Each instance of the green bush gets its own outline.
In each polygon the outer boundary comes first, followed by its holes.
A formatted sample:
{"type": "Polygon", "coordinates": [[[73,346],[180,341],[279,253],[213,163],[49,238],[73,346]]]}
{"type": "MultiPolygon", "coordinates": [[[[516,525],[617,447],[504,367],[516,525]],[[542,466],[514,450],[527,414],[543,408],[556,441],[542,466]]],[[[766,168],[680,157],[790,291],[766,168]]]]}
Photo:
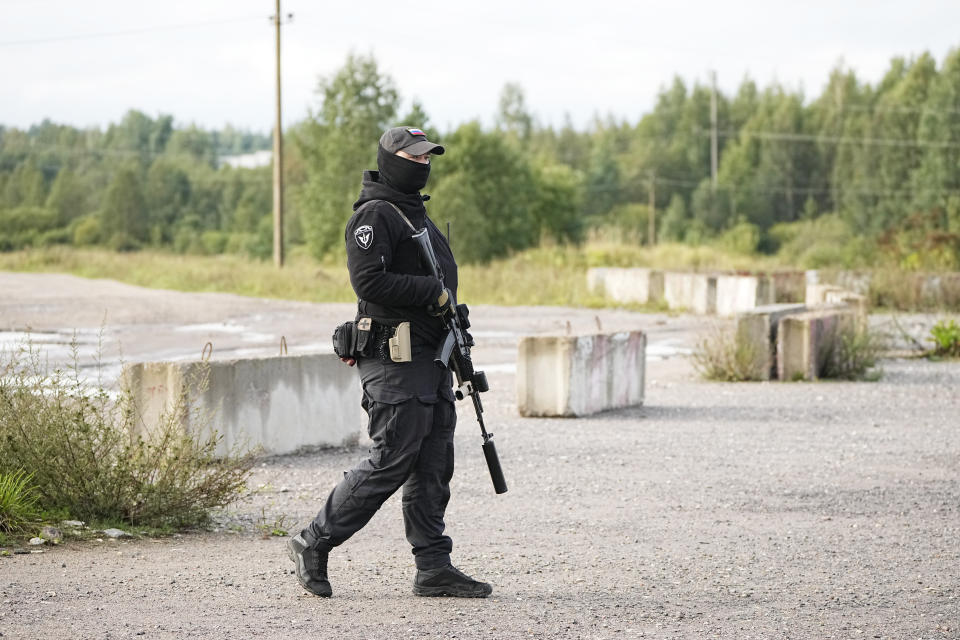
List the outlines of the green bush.
{"type": "Polygon", "coordinates": [[[115,231],[110,237],[108,243],[108,247],[115,251],[121,252],[138,251],[141,247],[141,243],[128,233],[124,231],[115,231]]]}
{"type": "Polygon", "coordinates": [[[39,521],[37,510],[38,495],[32,484],[32,475],[21,470],[17,470],[9,473],[0,473],[0,534],[7,534],[22,535],[31,530],[39,521]]]}
{"type": "Polygon", "coordinates": [[[56,227],[58,223],[57,215],[55,211],[39,207],[18,207],[12,209],[0,210],[0,228],[7,234],[17,234],[29,232],[43,232],[48,231],[56,227]]]}
{"type": "MultiPolygon", "coordinates": [[[[117,521],[155,527],[195,525],[206,521],[209,508],[226,505],[243,492],[254,455],[235,448],[225,458],[214,455],[220,438],[215,432],[207,438],[196,438],[183,427],[187,420],[203,434],[210,418],[188,408],[186,384],[180,391],[176,404],[161,415],[155,424],[145,424],[129,389],[125,389],[113,400],[100,383],[94,388],[81,377],[75,343],[71,368],[50,370],[29,341],[15,351],[0,355],[0,473],[14,473],[21,468],[31,472],[40,507],[45,511],[59,510],[79,519],[117,521]]],[[[191,381],[201,387],[205,381],[191,381]]]]}
{"type": "Polygon", "coordinates": [[[749,255],[757,252],[760,245],[761,237],[761,233],[760,229],[757,225],[744,221],[740,221],[736,225],[725,231],[717,238],[716,242],[721,248],[734,253],[749,255]]]}
{"type": "Polygon", "coordinates": [[[90,215],[78,219],[72,226],[73,232],[73,244],[80,246],[88,246],[96,244],[100,241],[101,233],[101,225],[98,217],[94,215],[90,215]]]}
{"type": "Polygon", "coordinates": [[[820,378],[854,380],[871,380],[879,378],[879,372],[875,368],[879,357],[886,347],[886,338],[865,326],[859,326],[853,322],[842,325],[823,345],[824,352],[820,354],[823,367],[820,374],[820,378]]]}
{"type": "Polygon", "coordinates": [[[228,232],[212,231],[203,231],[200,237],[204,255],[215,255],[223,253],[229,238],[228,232]]]}
{"type": "Polygon", "coordinates": [[[960,357],[960,327],[953,319],[948,321],[940,319],[931,330],[931,337],[927,339],[934,343],[933,355],[941,357],[948,357],[955,358],[960,357]]]}

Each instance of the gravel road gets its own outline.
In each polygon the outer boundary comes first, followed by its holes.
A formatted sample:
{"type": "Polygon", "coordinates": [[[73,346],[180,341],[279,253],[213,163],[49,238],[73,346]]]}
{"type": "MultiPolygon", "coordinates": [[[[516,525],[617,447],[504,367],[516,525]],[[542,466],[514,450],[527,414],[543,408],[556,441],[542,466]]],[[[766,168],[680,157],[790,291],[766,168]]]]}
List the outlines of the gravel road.
{"type": "MultiPolygon", "coordinates": [[[[873,383],[708,383],[697,379],[685,354],[708,321],[693,316],[550,308],[472,308],[478,341],[477,359],[488,371],[491,388],[485,399],[486,419],[496,438],[511,491],[495,496],[483,462],[478,429],[468,409],[461,406],[453,494],[447,519],[458,567],[495,585],[488,600],[422,599],[411,595],[413,567],[396,495],[368,526],[330,556],[331,600],[307,596],[297,584],[279,537],[262,537],[258,526],[309,520],[341,473],[364,455],[362,448],[333,449],[265,459],[255,469],[248,496],[217,515],[214,530],[165,538],[72,542],[37,553],[0,558],[0,637],[13,638],[545,638],[960,638],[960,364],[906,359],[885,360],[883,379],[873,383]],[[649,333],[646,405],[580,419],[518,418],[513,390],[518,335],[567,330],[639,328],[649,333]]],[[[29,326],[56,356],[76,328],[87,364],[101,326],[107,367],[125,360],[196,357],[205,342],[213,341],[215,358],[275,353],[282,334],[293,353],[319,349],[351,307],[257,300],[219,294],[184,294],[56,275],[0,273],[0,340],[15,341],[29,326]]],[[[922,327],[930,318],[910,317],[900,325],[922,327]]]]}

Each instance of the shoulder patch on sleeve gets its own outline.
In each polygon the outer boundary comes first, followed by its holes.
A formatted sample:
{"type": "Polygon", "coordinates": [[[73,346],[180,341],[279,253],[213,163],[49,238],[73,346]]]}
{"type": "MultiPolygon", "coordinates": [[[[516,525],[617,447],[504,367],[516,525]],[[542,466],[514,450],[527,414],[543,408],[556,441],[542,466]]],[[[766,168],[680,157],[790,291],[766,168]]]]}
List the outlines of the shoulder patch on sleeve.
{"type": "Polygon", "coordinates": [[[370,225],[360,225],[354,232],[354,237],[358,247],[362,250],[367,250],[373,245],[373,227],[370,225]]]}

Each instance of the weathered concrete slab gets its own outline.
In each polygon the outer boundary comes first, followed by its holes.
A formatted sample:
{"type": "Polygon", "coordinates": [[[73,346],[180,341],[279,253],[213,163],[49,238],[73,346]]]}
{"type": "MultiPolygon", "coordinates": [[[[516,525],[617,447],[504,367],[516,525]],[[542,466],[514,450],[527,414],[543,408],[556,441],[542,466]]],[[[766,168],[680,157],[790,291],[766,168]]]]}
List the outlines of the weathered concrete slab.
{"type": "Polygon", "coordinates": [[[805,304],[809,307],[826,304],[827,302],[826,297],[828,293],[834,292],[838,293],[847,292],[844,288],[836,285],[828,284],[814,284],[808,283],[806,289],[805,304]]]}
{"type": "Polygon", "coordinates": [[[774,304],[763,306],[738,314],[736,321],[736,338],[738,347],[748,350],[753,355],[752,376],[760,380],[767,380],[777,377],[777,367],[776,348],[779,322],[785,316],[804,312],[807,308],[802,304],[774,304]]]}
{"type": "Polygon", "coordinates": [[[806,380],[815,380],[820,377],[834,341],[843,327],[854,320],[854,312],[849,308],[835,308],[808,312],[782,317],[778,325],[777,349],[776,353],[778,377],[781,381],[806,380]]]}
{"type": "Polygon", "coordinates": [[[670,309],[685,309],[696,314],[710,314],[716,312],[717,288],[717,275],[675,272],[665,272],[664,277],[664,298],[670,309]]]}
{"type": "Polygon", "coordinates": [[[618,302],[627,302],[648,303],[663,300],[664,282],[664,275],[662,271],[645,268],[590,268],[587,273],[588,287],[593,292],[601,292],[611,299],[618,302]]]}
{"type": "Polygon", "coordinates": [[[524,416],[583,416],[606,410],[643,404],[644,390],[646,335],[639,331],[606,334],[563,336],[529,336],[522,338],[519,345],[516,382],[518,411],[524,416]]]}
{"type": "Polygon", "coordinates": [[[849,291],[843,290],[838,291],[830,290],[825,292],[824,297],[826,304],[837,305],[844,305],[850,308],[854,312],[858,326],[862,329],[866,329],[868,319],[869,307],[869,301],[867,296],[849,291]]]}
{"type": "Polygon", "coordinates": [[[360,405],[361,390],[356,370],[346,366],[333,354],[310,355],[206,362],[167,362],[131,364],[124,368],[123,378],[132,392],[148,428],[185,393],[192,412],[184,419],[184,427],[204,437],[212,428],[223,436],[218,453],[225,454],[236,444],[260,445],[267,454],[289,453],[306,446],[338,446],[357,442],[364,433],[365,415],[360,405]],[[199,418],[205,414],[210,416],[209,422],[199,418]]]}
{"type": "Polygon", "coordinates": [[[774,304],[774,286],[771,277],[760,275],[717,275],[716,280],[716,300],[715,305],[716,313],[721,316],[729,316],[761,306],[774,304]]]}

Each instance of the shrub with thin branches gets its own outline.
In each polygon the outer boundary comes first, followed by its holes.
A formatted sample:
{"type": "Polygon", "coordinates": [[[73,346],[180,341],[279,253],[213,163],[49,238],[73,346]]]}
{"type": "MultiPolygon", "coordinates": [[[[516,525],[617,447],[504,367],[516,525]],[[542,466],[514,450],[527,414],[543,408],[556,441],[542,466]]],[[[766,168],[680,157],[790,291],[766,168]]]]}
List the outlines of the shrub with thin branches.
{"type": "Polygon", "coordinates": [[[236,446],[225,457],[215,455],[221,435],[201,428],[191,433],[183,427],[189,415],[191,425],[209,424],[210,415],[200,415],[188,405],[189,384],[184,384],[175,403],[152,424],[144,424],[130,389],[124,388],[113,398],[103,386],[98,362],[97,385],[92,385],[81,375],[77,346],[74,340],[71,366],[51,369],[29,339],[16,350],[0,354],[0,474],[26,469],[32,476],[41,509],[62,510],[79,519],[120,521],[153,527],[198,525],[207,519],[209,509],[230,503],[243,492],[255,455],[236,446]],[[210,433],[202,437],[194,433],[210,433]]]}
{"type": "Polygon", "coordinates": [[[875,369],[879,357],[886,348],[886,341],[885,337],[866,326],[852,322],[843,324],[823,343],[825,352],[821,355],[823,364],[820,377],[825,378],[852,380],[872,379],[880,373],[875,369]]]}

